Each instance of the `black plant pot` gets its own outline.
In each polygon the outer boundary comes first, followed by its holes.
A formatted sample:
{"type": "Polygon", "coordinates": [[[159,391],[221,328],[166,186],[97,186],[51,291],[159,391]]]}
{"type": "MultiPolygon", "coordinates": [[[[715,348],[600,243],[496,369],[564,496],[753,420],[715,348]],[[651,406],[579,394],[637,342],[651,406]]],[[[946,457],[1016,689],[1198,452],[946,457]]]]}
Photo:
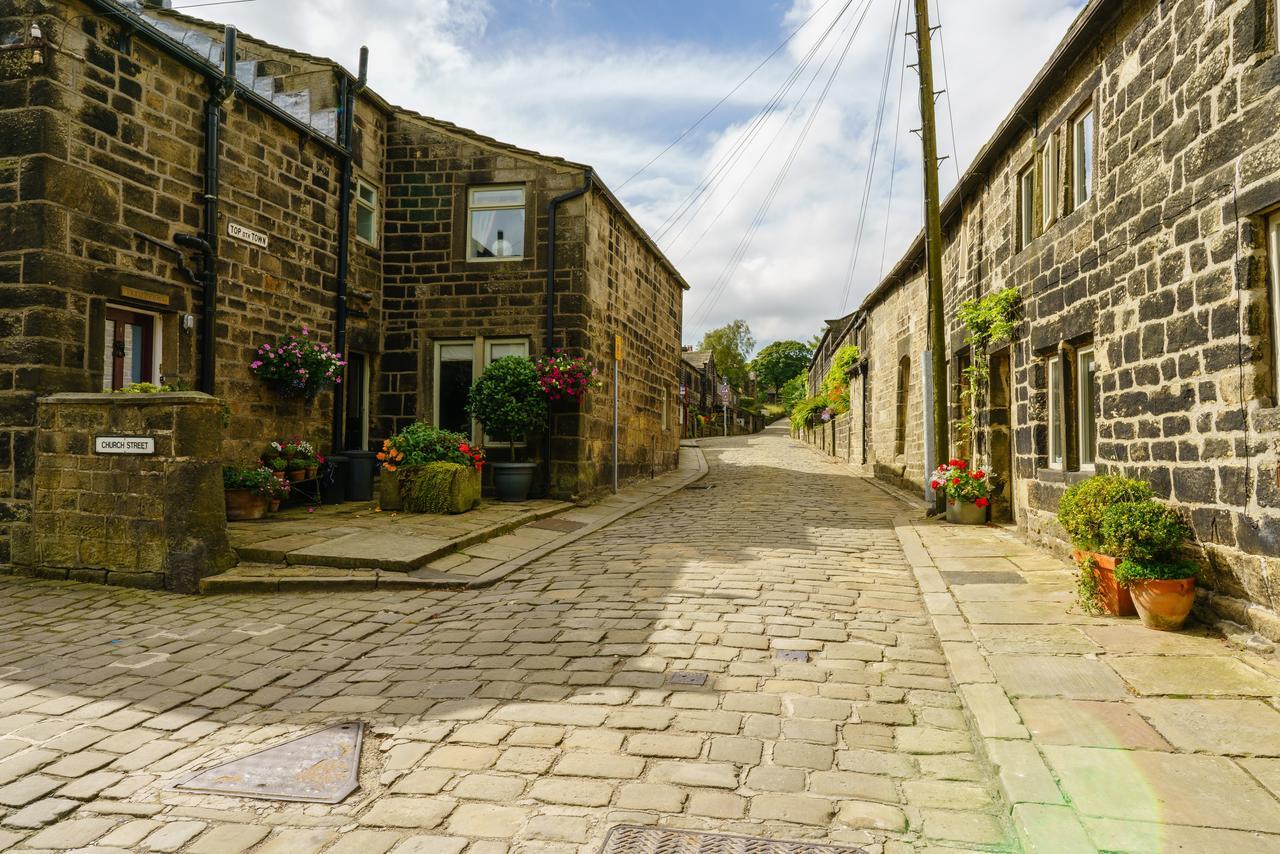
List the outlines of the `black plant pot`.
{"type": "Polygon", "coordinates": [[[491,462],[490,465],[493,470],[493,483],[497,500],[505,502],[527,501],[537,468],[537,463],[529,462],[491,462]]]}

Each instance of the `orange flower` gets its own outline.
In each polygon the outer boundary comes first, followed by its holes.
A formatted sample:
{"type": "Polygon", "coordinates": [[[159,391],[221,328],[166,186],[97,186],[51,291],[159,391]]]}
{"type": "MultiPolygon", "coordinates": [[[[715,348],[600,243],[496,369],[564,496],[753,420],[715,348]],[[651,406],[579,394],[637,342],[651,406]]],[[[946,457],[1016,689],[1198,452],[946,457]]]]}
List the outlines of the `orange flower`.
{"type": "Polygon", "coordinates": [[[386,461],[387,457],[386,453],[382,452],[376,453],[376,459],[380,461],[386,461]]]}
{"type": "Polygon", "coordinates": [[[396,466],[391,464],[387,464],[384,469],[389,472],[393,472],[396,471],[396,466]]]}

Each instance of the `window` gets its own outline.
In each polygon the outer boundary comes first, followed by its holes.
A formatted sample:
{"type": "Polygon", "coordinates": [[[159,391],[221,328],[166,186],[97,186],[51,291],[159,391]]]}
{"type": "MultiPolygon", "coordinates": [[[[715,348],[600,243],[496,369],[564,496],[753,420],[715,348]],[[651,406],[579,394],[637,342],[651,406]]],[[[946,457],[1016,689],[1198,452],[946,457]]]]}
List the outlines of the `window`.
{"type": "Polygon", "coordinates": [[[1035,236],[1035,170],[1033,164],[1022,171],[1019,176],[1018,213],[1019,217],[1018,230],[1018,245],[1020,249],[1025,248],[1031,243],[1035,236]]]}
{"type": "Polygon", "coordinates": [[[1048,137],[1040,154],[1040,171],[1042,187],[1041,210],[1041,222],[1045,228],[1055,220],[1057,213],[1057,201],[1059,196],[1060,176],[1058,161],[1058,152],[1057,137],[1056,132],[1048,137]]]}
{"type": "Polygon", "coordinates": [[[355,231],[357,240],[368,245],[376,247],[378,243],[378,201],[376,188],[362,180],[357,179],[355,200],[356,212],[356,226],[355,231]]]}
{"type": "Polygon", "coordinates": [[[475,375],[474,369],[475,347],[472,340],[452,342],[437,342],[435,346],[435,425],[440,428],[460,433],[467,436],[472,436],[471,419],[466,410],[467,397],[475,375]]]}
{"type": "Polygon", "coordinates": [[[527,357],[529,353],[529,342],[525,339],[494,339],[486,342],[486,366],[496,360],[504,357],[513,356],[527,357]]]}
{"type": "Polygon", "coordinates": [[[160,340],[158,334],[158,319],[155,315],[107,305],[105,313],[103,364],[103,391],[113,391],[138,382],[160,383],[160,340]]]}
{"type": "Polygon", "coordinates": [[[520,187],[478,188],[469,190],[468,259],[485,261],[518,260],[523,258],[525,227],[525,191],[520,187]]]}
{"type": "Polygon", "coordinates": [[[1073,209],[1078,208],[1090,199],[1092,194],[1094,142],[1094,114],[1091,108],[1075,120],[1072,126],[1072,177],[1073,209]]]}
{"type": "Polygon", "coordinates": [[[908,401],[910,370],[910,357],[904,356],[899,362],[897,382],[896,415],[895,454],[900,456],[905,454],[908,407],[908,401]]]}
{"type": "Polygon", "coordinates": [[[1081,470],[1094,468],[1096,456],[1096,365],[1093,349],[1081,349],[1076,356],[1076,387],[1078,451],[1079,466],[1081,470]]]}
{"type": "Polygon", "coordinates": [[[1063,402],[1062,363],[1059,354],[1055,352],[1049,357],[1048,374],[1048,463],[1050,468],[1060,469],[1064,468],[1063,437],[1063,402]]]}
{"type": "MultiPolygon", "coordinates": [[[[1269,225],[1269,247],[1271,287],[1270,292],[1270,301],[1272,312],[1273,374],[1276,378],[1277,401],[1280,401],[1280,212],[1271,217],[1269,225]]],[[[1280,18],[1276,24],[1280,28],[1280,18]]]]}

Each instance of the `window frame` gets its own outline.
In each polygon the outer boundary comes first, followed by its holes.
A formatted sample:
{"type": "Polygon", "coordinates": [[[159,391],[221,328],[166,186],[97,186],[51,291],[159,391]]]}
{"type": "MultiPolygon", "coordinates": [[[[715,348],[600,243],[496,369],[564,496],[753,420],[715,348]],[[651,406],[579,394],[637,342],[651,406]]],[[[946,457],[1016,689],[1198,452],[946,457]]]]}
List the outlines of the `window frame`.
{"type": "Polygon", "coordinates": [[[163,343],[163,318],[159,313],[142,309],[129,305],[108,302],[105,306],[101,324],[104,336],[103,365],[104,392],[114,391],[114,358],[109,362],[105,359],[107,342],[105,338],[108,321],[118,322],[115,318],[109,317],[111,313],[134,315],[149,320],[148,344],[150,348],[149,366],[151,371],[151,379],[134,379],[134,382],[150,382],[157,385],[163,385],[162,359],[163,343]]]}
{"type": "Polygon", "coordinates": [[[467,262],[484,263],[498,263],[527,260],[529,256],[525,254],[525,232],[528,224],[528,200],[529,196],[526,186],[522,184],[502,184],[498,185],[480,185],[467,187],[466,212],[465,258],[467,262]],[[473,254],[474,245],[472,235],[473,213],[478,210],[485,211],[519,210],[521,214],[521,254],[501,257],[484,257],[473,254]],[[520,190],[522,201],[518,204],[486,204],[476,205],[475,194],[479,192],[501,191],[502,190],[520,190]]]}
{"type": "MultiPolygon", "coordinates": [[[[1268,219],[1267,225],[1270,280],[1269,295],[1271,322],[1271,340],[1273,385],[1276,396],[1275,402],[1280,405],[1280,211],[1275,211],[1268,219]]],[[[1277,27],[1280,28],[1280,10],[1278,10],[1277,27]]]]}
{"type": "Polygon", "coordinates": [[[1046,419],[1048,439],[1046,450],[1047,467],[1056,471],[1064,471],[1066,467],[1066,457],[1064,437],[1065,429],[1065,400],[1063,392],[1063,376],[1062,353],[1055,351],[1050,355],[1047,367],[1047,383],[1048,403],[1046,413],[1046,419]],[[1057,422],[1055,426],[1055,411],[1057,415],[1057,422]]]}
{"type": "Polygon", "coordinates": [[[1026,249],[1034,240],[1036,236],[1036,224],[1035,215],[1036,211],[1035,186],[1036,165],[1034,161],[1018,172],[1018,205],[1017,209],[1018,217],[1018,250],[1026,249]]]}
{"type": "Polygon", "coordinates": [[[357,241],[373,248],[377,248],[379,244],[379,193],[375,186],[361,178],[357,178],[355,183],[354,202],[356,210],[356,220],[353,232],[357,241]],[[359,215],[361,208],[370,212],[372,237],[367,238],[360,233],[359,222],[359,215]],[[367,189],[372,195],[371,201],[365,199],[361,193],[367,189]]]}
{"type": "Polygon", "coordinates": [[[1038,159],[1041,175],[1041,203],[1040,207],[1042,228],[1046,229],[1056,221],[1058,198],[1061,184],[1057,132],[1048,134],[1038,159]]]}
{"type": "Polygon", "coordinates": [[[1072,162],[1071,166],[1072,188],[1072,211],[1077,210],[1089,202],[1093,196],[1093,182],[1095,175],[1096,143],[1096,112],[1091,104],[1073,118],[1071,123],[1072,141],[1072,162]],[[1086,135],[1084,125],[1088,122],[1086,135]]]}
{"type": "MultiPolygon", "coordinates": [[[[472,382],[476,377],[475,369],[476,355],[476,338],[468,339],[440,339],[432,341],[433,370],[432,383],[432,426],[442,429],[446,429],[440,423],[440,405],[441,367],[444,360],[442,356],[444,348],[455,346],[468,346],[471,350],[472,382]]],[[[469,436],[474,442],[475,436],[475,425],[473,419],[469,436]]],[[[448,361],[462,362],[467,360],[459,359],[449,359],[448,361]]]]}
{"type": "Polygon", "coordinates": [[[895,408],[895,457],[906,455],[906,436],[909,405],[910,355],[904,355],[899,359],[898,366],[895,408]]]}
{"type": "Polygon", "coordinates": [[[1076,390],[1076,425],[1078,470],[1088,472],[1096,471],[1097,443],[1097,413],[1094,407],[1095,403],[1094,389],[1088,379],[1091,374],[1096,375],[1096,349],[1092,345],[1079,348],[1075,354],[1076,390]],[[1086,462],[1086,432],[1092,425],[1093,455],[1086,462]],[[1094,371],[1086,371],[1084,367],[1086,356],[1092,364],[1094,371]],[[1086,408],[1092,417],[1086,419],[1086,408]]]}

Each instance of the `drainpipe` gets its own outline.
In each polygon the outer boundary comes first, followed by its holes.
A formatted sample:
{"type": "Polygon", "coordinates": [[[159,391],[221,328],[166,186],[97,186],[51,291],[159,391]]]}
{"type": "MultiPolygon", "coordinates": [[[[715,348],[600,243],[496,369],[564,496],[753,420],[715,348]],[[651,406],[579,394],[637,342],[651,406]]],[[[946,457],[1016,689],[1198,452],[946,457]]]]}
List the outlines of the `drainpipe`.
{"type": "MultiPolygon", "coordinates": [[[[555,325],[556,223],[558,205],[588,193],[593,186],[594,174],[589,168],[585,173],[583,186],[550,199],[548,206],[548,230],[547,263],[545,305],[545,351],[548,356],[554,351],[555,325]]],[[[544,475],[544,491],[549,497],[551,485],[551,467],[552,433],[549,415],[548,426],[544,443],[545,470],[544,475]]]]}
{"type": "Polygon", "coordinates": [[[226,27],[224,34],[224,67],[221,79],[210,77],[211,92],[205,104],[204,121],[205,148],[204,155],[204,216],[203,245],[199,247],[203,254],[203,302],[200,361],[201,390],[209,394],[215,394],[216,353],[216,326],[218,287],[218,216],[220,116],[222,105],[234,90],[234,70],[237,30],[233,27],[226,27]]]}
{"type": "MultiPolygon", "coordinates": [[[[358,78],[353,83],[344,72],[339,85],[341,120],[339,131],[339,144],[343,152],[340,156],[340,186],[338,210],[338,246],[336,287],[335,349],[343,358],[347,359],[346,332],[348,315],[347,290],[349,269],[350,217],[350,203],[352,186],[354,153],[353,142],[353,128],[356,97],[367,86],[368,47],[361,47],[358,78]]],[[[339,389],[335,389],[332,419],[332,451],[336,454],[345,444],[345,427],[343,397],[339,389]]]]}

